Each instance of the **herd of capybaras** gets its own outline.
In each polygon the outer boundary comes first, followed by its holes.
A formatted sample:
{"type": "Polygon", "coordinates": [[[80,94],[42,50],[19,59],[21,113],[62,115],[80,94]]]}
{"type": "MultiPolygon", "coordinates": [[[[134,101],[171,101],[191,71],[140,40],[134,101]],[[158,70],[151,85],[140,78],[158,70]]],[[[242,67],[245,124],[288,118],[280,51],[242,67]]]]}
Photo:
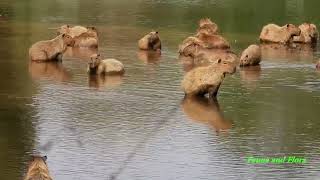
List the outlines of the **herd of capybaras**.
{"type": "MultiPolygon", "coordinates": [[[[214,99],[226,74],[233,74],[236,70],[236,66],[255,66],[260,64],[261,58],[261,50],[260,45],[254,44],[251,45],[241,53],[240,58],[232,51],[229,43],[220,33],[218,26],[208,18],[204,18],[199,21],[199,27],[194,35],[186,38],[179,46],[179,51],[180,57],[185,57],[192,61],[197,67],[186,73],[182,81],[181,86],[187,96],[202,96],[207,94],[214,99]]],[[[63,25],[57,29],[58,36],[51,40],[39,41],[32,45],[29,50],[30,60],[39,62],[58,61],[62,61],[62,57],[68,46],[73,47],[80,47],[82,52],[92,48],[98,48],[98,33],[96,27],[89,27],[63,25]]],[[[271,43],[276,44],[282,44],[286,46],[290,46],[294,44],[308,44],[312,46],[316,44],[318,39],[318,32],[317,28],[314,24],[304,23],[299,26],[291,24],[287,24],[281,27],[275,24],[269,24],[263,27],[259,38],[261,44],[271,43]]],[[[102,59],[100,54],[92,54],[88,60],[87,71],[89,75],[122,75],[125,71],[124,65],[119,61],[115,59],[102,59]]],[[[161,53],[161,41],[158,32],[152,31],[141,38],[138,42],[139,50],[150,51],[161,53]]],[[[320,60],[316,66],[316,68],[320,68],[320,60]]]]}

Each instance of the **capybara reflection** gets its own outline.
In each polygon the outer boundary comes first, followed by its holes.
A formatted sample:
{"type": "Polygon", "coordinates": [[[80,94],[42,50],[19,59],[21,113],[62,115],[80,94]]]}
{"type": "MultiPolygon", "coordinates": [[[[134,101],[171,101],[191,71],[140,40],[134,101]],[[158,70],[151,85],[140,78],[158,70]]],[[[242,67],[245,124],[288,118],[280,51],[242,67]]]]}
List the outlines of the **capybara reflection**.
{"type": "Polygon", "coordinates": [[[259,64],[261,60],[261,50],[259,46],[254,44],[252,45],[251,45],[246,49],[242,52],[240,59],[240,66],[254,66],[259,64]]]}
{"type": "Polygon", "coordinates": [[[31,60],[36,61],[61,61],[62,59],[63,54],[66,50],[68,45],[69,46],[73,46],[74,44],[74,40],[71,36],[64,34],[62,34],[51,40],[39,41],[32,45],[29,50],[29,56],[31,60]]]}
{"type": "Polygon", "coordinates": [[[315,44],[317,43],[318,38],[319,34],[317,28],[315,24],[304,23],[300,25],[299,28],[301,31],[300,35],[298,36],[294,36],[293,41],[297,43],[315,44]]]}
{"type": "Polygon", "coordinates": [[[29,72],[32,78],[34,79],[38,79],[47,78],[56,81],[61,82],[65,82],[70,81],[71,77],[71,74],[65,69],[61,63],[55,63],[51,62],[43,63],[30,62],[29,65],[29,72]]]}
{"type": "Polygon", "coordinates": [[[151,50],[160,51],[161,49],[161,41],[159,35],[160,34],[156,31],[152,31],[146,35],[138,41],[138,46],[140,50],[151,50]]]}
{"type": "Polygon", "coordinates": [[[269,24],[265,26],[264,26],[261,32],[260,37],[260,41],[262,42],[266,42],[277,43],[286,44],[292,41],[294,36],[299,36],[301,32],[301,30],[296,26],[292,24],[287,24],[281,27],[275,24],[269,24]]]}
{"type": "Polygon", "coordinates": [[[122,84],[122,80],[123,76],[119,75],[108,76],[92,75],[91,75],[90,74],[88,84],[89,82],[89,87],[97,88],[98,89],[111,87],[111,88],[119,86],[122,84]]]}
{"type": "Polygon", "coordinates": [[[144,62],[147,63],[154,63],[158,62],[161,56],[161,52],[159,51],[149,51],[139,50],[137,53],[138,59],[139,59],[144,62]]]}
{"type": "Polygon", "coordinates": [[[187,73],[182,81],[181,86],[186,96],[203,96],[208,93],[210,98],[215,98],[217,95],[220,86],[224,79],[226,74],[232,74],[236,71],[236,67],[233,63],[226,61],[221,61],[221,59],[218,60],[218,61],[206,67],[198,67],[193,69],[187,73]]]}
{"type": "Polygon", "coordinates": [[[89,74],[104,75],[120,75],[124,74],[125,70],[124,69],[124,65],[119,61],[115,59],[105,59],[101,60],[100,55],[101,54],[95,54],[91,56],[90,59],[88,63],[87,71],[89,74]]]}
{"type": "Polygon", "coordinates": [[[257,88],[257,84],[260,78],[261,74],[261,66],[259,65],[255,65],[257,66],[246,66],[242,67],[239,69],[240,75],[241,80],[244,86],[245,87],[250,90],[255,90],[257,88]]]}
{"type": "Polygon", "coordinates": [[[182,102],[182,108],[184,112],[191,120],[205,124],[215,129],[217,132],[221,130],[227,130],[231,128],[232,127],[232,123],[231,121],[226,119],[220,109],[219,104],[217,100],[214,100],[203,97],[185,97],[182,102]]]}
{"type": "Polygon", "coordinates": [[[25,176],[24,180],[52,180],[51,176],[50,175],[49,170],[46,163],[47,157],[45,156],[33,156],[31,161],[29,163],[27,172],[25,176]]]}

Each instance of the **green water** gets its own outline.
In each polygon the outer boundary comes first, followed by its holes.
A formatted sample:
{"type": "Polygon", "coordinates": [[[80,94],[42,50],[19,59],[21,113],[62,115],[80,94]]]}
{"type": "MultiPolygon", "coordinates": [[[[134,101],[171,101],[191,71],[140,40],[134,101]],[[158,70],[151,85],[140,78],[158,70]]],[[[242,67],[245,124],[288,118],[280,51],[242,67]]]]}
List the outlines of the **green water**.
{"type": "Polygon", "coordinates": [[[226,78],[219,92],[218,103],[209,103],[204,100],[184,100],[184,95],[180,88],[180,82],[187,68],[178,58],[177,47],[182,40],[195,32],[198,20],[203,17],[209,17],[218,24],[222,33],[231,44],[234,51],[239,53],[250,44],[258,42],[258,35],[263,25],[273,22],[278,24],[311,22],[319,26],[320,20],[318,9],[320,2],[315,0],[272,0],[268,1],[248,0],[198,0],[194,1],[172,0],[93,1],[77,0],[64,1],[16,0],[1,0],[0,5],[0,106],[0,179],[10,180],[22,178],[26,170],[28,160],[32,154],[48,155],[48,164],[52,177],[59,180],[82,179],[257,179],[317,179],[320,175],[320,122],[319,118],[320,100],[320,72],[315,70],[315,63],[320,55],[319,49],[291,52],[281,50],[273,52],[264,51],[261,68],[238,69],[237,73],[226,78]],[[49,28],[53,28],[64,24],[94,25],[98,28],[100,41],[99,51],[103,57],[117,58],[125,64],[126,70],[125,76],[99,79],[86,75],[86,51],[79,51],[75,57],[66,55],[62,64],[30,64],[28,60],[28,49],[32,43],[40,40],[54,38],[55,32],[49,28]],[[148,59],[137,51],[137,40],[152,29],[159,30],[163,45],[162,57],[148,59]],[[298,156],[308,159],[306,164],[250,164],[245,161],[248,156],[259,157],[269,157],[298,156]]]}

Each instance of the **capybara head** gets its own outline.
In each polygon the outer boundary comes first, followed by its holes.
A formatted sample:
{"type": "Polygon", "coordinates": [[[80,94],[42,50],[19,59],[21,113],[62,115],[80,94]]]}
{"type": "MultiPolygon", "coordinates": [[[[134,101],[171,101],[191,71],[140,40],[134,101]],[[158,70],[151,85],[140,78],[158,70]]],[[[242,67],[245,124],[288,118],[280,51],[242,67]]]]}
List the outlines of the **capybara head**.
{"type": "Polygon", "coordinates": [[[65,25],[61,26],[61,27],[57,29],[57,35],[64,34],[66,34],[70,32],[70,26],[68,25],[65,25]]]}
{"type": "Polygon", "coordinates": [[[88,27],[87,28],[88,31],[86,32],[91,36],[97,37],[98,35],[97,28],[92,26],[88,27]]]}
{"type": "Polygon", "coordinates": [[[69,35],[65,34],[62,34],[63,41],[65,45],[70,46],[74,46],[75,41],[74,38],[73,38],[69,35]]]}
{"type": "Polygon", "coordinates": [[[220,72],[221,70],[224,75],[228,74],[232,74],[236,72],[236,67],[235,63],[227,61],[223,61],[220,59],[218,59],[216,64],[215,65],[219,70],[220,72]]]}
{"type": "Polygon", "coordinates": [[[153,31],[149,33],[148,36],[148,42],[151,44],[153,44],[160,40],[158,31],[153,31]]]}
{"type": "Polygon", "coordinates": [[[199,36],[201,34],[210,35],[217,34],[218,30],[218,26],[214,23],[208,18],[204,18],[199,21],[199,27],[197,31],[197,36],[199,36]]]}
{"type": "Polygon", "coordinates": [[[296,26],[292,24],[287,24],[285,25],[288,33],[292,36],[299,36],[301,32],[300,28],[299,28],[296,26]]]}
{"type": "Polygon", "coordinates": [[[100,54],[94,54],[90,56],[90,61],[88,63],[88,67],[93,70],[97,68],[99,65],[101,60],[100,58],[100,54]]]}
{"type": "Polygon", "coordinates": [[[298,27],[302,30],[300,31],[304,33],[307,35],[311,38],[311,42],[316,43],[318,38],[318,33],[319,35],[317,28],[315,24],[304,23],[298,27]]]}
{"type": "Polygon", "coordinates": [[[34,164],[41,164],[46,165],[47,156],[43,156],[36,155],[32,156],[32,157],[29,163],[30,165],[30,166],[34,164]]]}

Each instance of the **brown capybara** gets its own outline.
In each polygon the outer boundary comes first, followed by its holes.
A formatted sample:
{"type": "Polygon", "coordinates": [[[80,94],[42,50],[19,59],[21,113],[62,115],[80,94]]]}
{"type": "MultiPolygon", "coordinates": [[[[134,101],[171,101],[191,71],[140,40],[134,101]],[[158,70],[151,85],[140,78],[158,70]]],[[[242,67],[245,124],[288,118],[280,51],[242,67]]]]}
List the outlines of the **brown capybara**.
{"type": "Polygon", "coordinates": [[[211,49],[230,49],[230,45],[228,41],[226,39],[219,35],[212,35],[200,34],[196,37],[200,38],[198,39],[203,42],[204,46],[204,48],[211,49]]]}
{"type": "Polygon", "coordinates": [[[75,42],[74,47],[83,47],[94,48],[98,48],[98,36],[97,29],[94,27],[87,27],[87,31],[79,35],[74,37],[75,42]]]}
{"type": "Polygon", "coordinates": [[[67,48],[67,49],[64,54],[63,56],[66,57],[68,57],[76,59],[86,60],[90,59],[90,58],[93,54],[97,54],[98,53],[98,49],[96,48],[88,48],[84,50],[83,48],[79,47],[75,47],[71,48],[67,48]]]}
{"type": "Polygon", "coordinates": [[[29,50],[29,56],[31,60],[36,61],[61,61],[63,53],[67,50],[67,46],[73,46],[74,44],[74,40],[71,36],[64,34],[62,34],[51,40],[39,41],[32,45],[29,50]]]}
{"type": "Polygon", "coordinates": [[[32,78],[33,79],[37,79],[35,80],[46,78],[44,79],[48,79],[60,82],[69,82],[72,76],[63,66],[62,63],[51,62],[43,63],[32,62],[32,60],[29,64],[29,72],[32,78]]]}
{"type": "Polygon", "coordinates": [[[198,48],[198,50],[195,54],[193,60],[195,65],[199,66],[203,65],[207,65],[216,62],[220,59],[224,62],[225,61],[232,63],[237,63],[238,59],[237,55],[233,52],[231,50],[215,49],[210,49],[198,48]]]}
{"type": "Polygon", "coordinates": [[[261,32],[260,37],[260,41],[263,42],[278,43],[285,44],[290,43],[293,39],[294,36],[299,36],[301,32],[301,30],[296,26],[292,24],[287,24],[281,27],[275,24],[269,24],[265,26],[264,26],[261,32]]]}
{"type": "Polygon", "coordinates": [[[223,113],[220,109],[218,101],[206,98],[204,97],[190,96],[184,98],[181,104],[183,110],[186,115],[193,121],[205,124],[212,128],[213,128],[218,132],[221,130],[227,130],[231,128],[232,126],[232,122],[224,117],[223,113]]]}
{"type": "Polygon", "coordinates": [[[161,41],[159,35],[160,34],[156,31],[152,31],[146,35],[138,41],[138,45],[139,49],[144,50],[151,50],[160,51],[161,49],[161,41]]]}
{"type": "Polygon", "coordinates": [[[215,23],[210,20],[212,19],[206,18],[202,18],[204,19],[200,19],[199,24],[199,29],[198,27],[196,36],[198,36],[200,34],[210,35],[214,35],[218,34],[218,27],[216,23],[215,25],[215,23]]]}
{"type": "Polygon", "coordinates": [[[210,65],[211,66],[203,67],[198,67],[193,69],[187,73],[182,81],[181,86],[186,96],[203,96],[208,93],[210,98],[215,98],[217,95],[220,86],[224,79],[226,74],[233,74],[236,70],[236,66],[232,63],[224,61],[218,60],[217,62],[210,65]]]}
{"type": "Polygon", "coordinates": [[[316,44],[318,39],[319,33],[315,24],[304,23],[300,25],[299,28],[301,30],[301,34],[298,36],[294,36],[293,38],[293,42],[300,43],[312,44],[316,44]]]}
{"type": "Polygon", "coordinates": [[[242,52],[240,59],[240,66],[251,66],[258,65],[261,61],[261,50],[259,46],[254,44],[252,45],[251,45],[246,49],[242,52]]]}
{"type": "Polygon", "coordinates": [[[27,172],[25,176],[24,180],[52,180],[51,176],[50,175],[49,170],[46,163],[47,157],[45,156],[33,156],[31,161],[29,163],[27,172]]]}
{"type": "Polygon", "coordinates": [[[316,65],[316,68],[319,69],[320,69],[320,60],[319,60],[316,65]]]}
{"type": "Polygon", "coordinates": [[[63,34],[67,34],[74,38],[75,37],[81,35],[83,33],[87,32],[88,29],[86,27],[80,26],[76,26],[72,27],[68,25],[64,25],[62,26],[57,29],[57,33],[58,35],[63,34]]]}
{"type": "Polygon", "coordinates": [[[101,54],[95,54],[90,57],[90,60],[88,64],[87,71],[90,74],[102,75],[100,74],[108,75],[120,75],[124,74],[124,65],[119,61],[115,59],[107,59],[101,60],[100,55],[101,54]]]}

